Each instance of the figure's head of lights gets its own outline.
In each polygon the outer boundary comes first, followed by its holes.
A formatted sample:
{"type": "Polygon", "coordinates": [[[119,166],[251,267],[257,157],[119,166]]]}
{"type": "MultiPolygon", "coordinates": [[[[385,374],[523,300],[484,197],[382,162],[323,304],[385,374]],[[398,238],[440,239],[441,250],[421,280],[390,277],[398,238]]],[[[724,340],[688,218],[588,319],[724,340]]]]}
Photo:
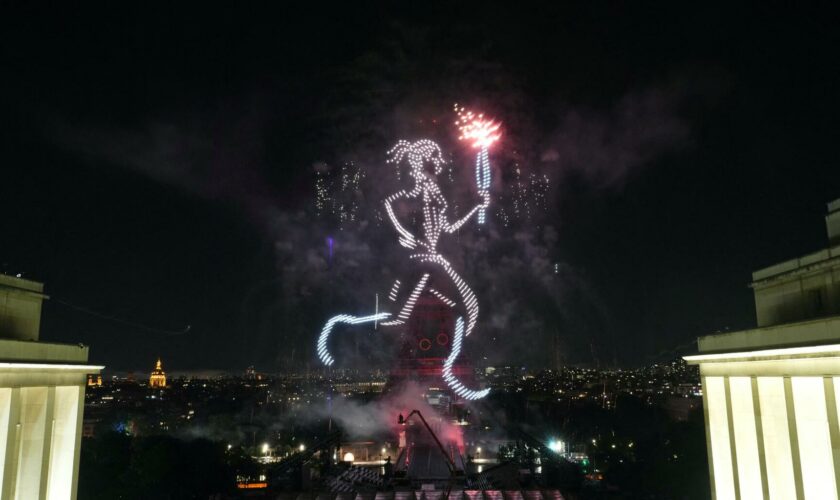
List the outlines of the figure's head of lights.
{"type": "Polygon", "coordinates": [[[388,151],[388,162],[398,164],[407,159],[411,170],[410,173],[415,179],[420,180],[427,176],[425,169],[426,164],[433,167],[435,176],[440,174],[444,163],[441,150],[436,142],[426,139],[422,139],[413,142],[404,140],[400,140],[395,146],[388,151]]]}

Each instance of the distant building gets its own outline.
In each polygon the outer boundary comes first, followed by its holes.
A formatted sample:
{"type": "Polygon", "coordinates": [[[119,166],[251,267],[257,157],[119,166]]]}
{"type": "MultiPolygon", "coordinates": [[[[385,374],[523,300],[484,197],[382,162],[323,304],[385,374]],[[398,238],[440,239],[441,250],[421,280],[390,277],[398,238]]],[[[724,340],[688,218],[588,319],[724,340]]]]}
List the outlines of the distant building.
{"type": "Polygon", "coordinates": [[[828,248],[754,272],[751,286],[754,292],[758,328],[698,338],[699,355],[685,357],[688,364],[699,364],[702,384],[712,495],[717,500],[757,498],[821,500],[838,499],[840,480],[840,430],[838,404],[840,400],[840,199],[828,204],[826,222],[829,241],[828,248]]]}
{"type": "Polygon", "coordinates": [[[149,386],[153,388],[165,388],[167,384],[165,372],[162,368],[162,364],[160,358],[158,358],[154,369],[151,373],[149,380],[149,386]]]}
{"type": "Polygon", "coordinates": [[[263,374],[257,372],[254,366],[249,366],[245,371],[245,379],[253,381],[260,381],[264,378],[263,374]]]}
{"type": "Polygon", "coordinates": [[[88,374],[96,374],[104,367],[87,365],[88,347],[78,344],[74,345],[39,342],[42,300],[47,299],[41,283],[0,274],[0,499],[76,499],[85,388],[88,374]]]}

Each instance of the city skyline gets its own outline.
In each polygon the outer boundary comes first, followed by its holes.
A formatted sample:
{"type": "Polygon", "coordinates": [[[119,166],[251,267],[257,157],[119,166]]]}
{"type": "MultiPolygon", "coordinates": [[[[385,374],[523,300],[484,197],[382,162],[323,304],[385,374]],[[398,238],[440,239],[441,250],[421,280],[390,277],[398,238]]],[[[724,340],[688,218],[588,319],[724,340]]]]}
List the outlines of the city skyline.
{"type": "MultiPolygon", "coordinates": [[[[506,124],[492,193],[502,211],[488,212],[486,239],[462,236],[457,244],[466,249],[487,248],[474,263],[452,262],[489,295],[481,301],[497,313],[476,326],[493,365],[505,360],[528,366],[567,364],[638,366],[691,350],[696,336],[755,325],[748,285],[751,271],[824,246],[824,204],[840,195],[832,126],[838,103],[830,60],[836,36],[816,13],[734,8],[724,16],[708,5],[687,15],[675,5],[651,13],[620,6],[554,6],[539,14],[512,7],[403,7],[387,12],[391,20],[360,33],[351,26],[379,13],[374,5],[338,8],[335,20],[310,13],[256,19],[239,12],[229,21],[210,12],[175,11],[164,19],[147,10],[127,16],[95,11],[76,16],[57,10],[33,28],[9,26],[5,35],[3,102],[8,114],[0,145],[6,158],[0,205],[7,215],[0,224],[8,243],[0,246],[0,271],[45,282],[44,339],[92,345],[91,359],[115,370],[144,370],[160,354],[172,368],[238,370],[253,364],[270,372],[316,365],[312,339],[328,311],[369,306],[391,275],[370,275],[370,290],[347,287],[369,273],[371,254],[364,241],[393,242],[373,205],[398,184],[382,185],[386,149],[400,137],[449,136],[452,103],[484,106],[506,124]],[[350,163],[366,175],[353,177],[348,206],[334,219],[319,202],[318,175],[338,178],[350,163]],[[502,342],[502,336],[513,330],[533,343],[502,342]],[[500,281],[515,283],[506,294],[491,290],[500,281]],[[326,23],[314,38],[306,21],[326,23]],[[503,306],[514,303],[517,317],[503,306]]],[[[471,174],[473,160],[453,154],[446,175],[471,174]]],[[[455,198],[466,207],[475,193],[457,192],[455,198]]]]}

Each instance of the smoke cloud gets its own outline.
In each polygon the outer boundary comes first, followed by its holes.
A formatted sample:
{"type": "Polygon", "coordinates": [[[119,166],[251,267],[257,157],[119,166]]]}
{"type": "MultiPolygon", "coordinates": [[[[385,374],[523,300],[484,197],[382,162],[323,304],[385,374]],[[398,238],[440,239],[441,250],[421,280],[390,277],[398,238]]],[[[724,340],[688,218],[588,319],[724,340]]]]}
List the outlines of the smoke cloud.
{"type": "MultiPolygon", "coordinates": [[[[432,106],[413,97],[373,116],[366,128],[356,130],[353,145],[327,134],[321,157],[311,157],[306,168],[289,165],[273,146],[272,119],[261,96],[227,100],[208,112],[182,112],[140,120],[134,128],[103,128],[56,120],[48,133],[62,146],[100,163],[128,169],[202,197],[234,203],[244,208],[266,237],[275,242],[276,276],[265,278],[275,284],[264,292],[277,294],[260,312],[245,308],[241,314],[259,317],[259,321],[244,317],[242,339],[276,347],[259,351],[263,361],[282,367],[315,365],[314,341],[326,318],[338,313],[371,314],[377,297],[384,308],[390,283],[408,266],[408,252],[397,244],[395,233],[383,216],[381,201],[387,195],[411,185],[406,175],[385,162],[384,152],[399,138],[394,131],[440,139],[450,161],[438,180],[456,217],[479,202],[475,192],[471,152],[455,141],[449,124],[451,104],[432,106]],[[333,180],[332,206],[344,207],[342,214],[316,208],[315,181],[319,177],[333,180]],[[362,172],[356,184],[336,183],[342,164],[362,172]],[[289,185],[279,186],[275,180],[277,171],[288,172],[289,185]]],[[[514,90],[496,115],[505,125],[505,138],[490,160],[494,168],[490,222],[481,229],[470,223],[441,244],[441,251],[477,293],[481,309],[478,327],[464,347],[474,359],[492,363],[541,365],[588,360],[594,348],[611,336],[612,321],[597,292],[578,268],[565,261],[558,248],[562,233],[558,208],[566,178],[577,176],[594,190],[617,189],[660,156],[690,143],[690,126],[678,115],[682,95],[664,87],[626,94],[604,110],[566,104],[557,107],[550,132],[543,134],[530,113],[512,111],[525,100],[514,90]]],[[[360,364],[387,357],[389,351],[371,331],[347,332],[355,338],[356,350],[346,354],[360,364]]]]}
{"type": "Polygon", "coordinates": [[[558,113],[559,125],[555,131],[549,134],[539,160],[562,175],[579,174],[594,187],[609,188],[619,188],[640,169],[647,166],[660,155],[684,146],[689,142],[690,132],[688,124],[676,113],[683,97],[676,89],[656,88],[638,92],[631,92],[620,99],[611,109],[605,110],[565,107],[558,113]]]}

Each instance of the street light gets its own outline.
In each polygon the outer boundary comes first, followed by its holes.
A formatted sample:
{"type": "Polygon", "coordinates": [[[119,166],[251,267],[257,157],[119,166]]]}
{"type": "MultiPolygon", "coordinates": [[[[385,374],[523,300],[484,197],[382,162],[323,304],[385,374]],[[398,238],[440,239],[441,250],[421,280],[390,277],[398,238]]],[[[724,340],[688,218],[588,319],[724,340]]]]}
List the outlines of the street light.
{"type": "Polygon", "coordinates": [[[299,451],[301,452],[305,451],[305,446],[302,442],[299,446],[299,451]]]}
{"type": "Polygon", "coordinates": [[[264,443],[262,446],[262,452],[264,455],[268,453],[269,449],[269,447],[268,443],[264,443]]]}

